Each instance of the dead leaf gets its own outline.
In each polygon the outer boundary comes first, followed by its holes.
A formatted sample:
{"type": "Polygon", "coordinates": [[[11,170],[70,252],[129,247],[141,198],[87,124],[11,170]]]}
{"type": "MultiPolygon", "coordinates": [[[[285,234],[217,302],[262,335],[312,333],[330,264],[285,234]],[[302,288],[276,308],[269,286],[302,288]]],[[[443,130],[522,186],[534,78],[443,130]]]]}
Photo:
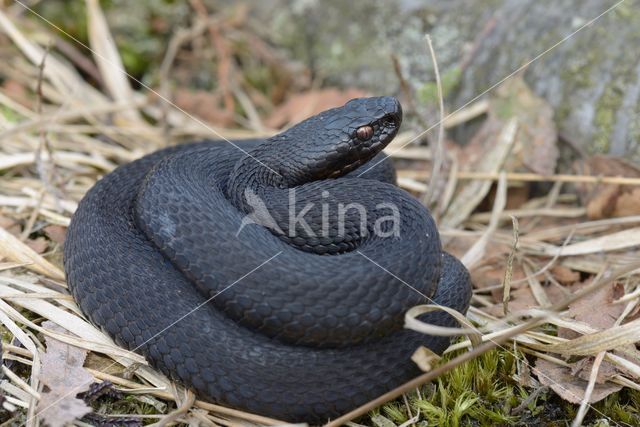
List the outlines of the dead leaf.
{"type": "Polygon", "coordinates": [[[21,232],[21,228],[19,223],[13,219],[8,217],[2,216],[0,216],[0,228],[3,228],[10,233],[15,236],[18,236],[21,232]]]}
{"type": "MultiPolygon", "coordinates": [[[[491,114],[480,130],[465,147],[466,159],[460,163],[465,165],[463,169],[489,173],[497,173],[502,170],[504,164],[512,150],[516,140],[518,125],[518,120],[514,118],[504,122],[491,114]]],[[[441,220],[443,226],[455,228],[468,218],[488,194],[492,186],[490,181],[473,180],[467,183],[457,192],[441,220]]]]}
{"type": "MultiPolygon", "coordinates": [[[[42,365],[39,379],[49,389],[43,392],[36,409],[46,424],[52,427],[61,427],[91,412],[91,408],[85,404],[83,400],[76,398],[77,394],[88,390],[94,381],[93,376],[82,367],[87,354],[86,350],[67,344],[50,337],[45,336],[46,350],[41,356],[42,365]]],[[[46,321],[41,325],[45,328],[56,332],[67,333],[65,329],[50,321],[46,321]]]]}
{"type": "Polygon", "coordinates": [[[351,99],[361,97],[368,96],[364,91],[357,89],[340,90],[335,88],[325,88],[323,89],[307,91],[291,96],[288,100],[273,111],[269,117],[265,120],[265,124],[269,127],[276,129],[284,126],[289,123],[296,123],[330,108],[341,106],[351,99]]]}
{"type": "MultiPolygon", "coordinates": [[[[471,276],[472,282],[477,289],[481,289],[490,287],[495,289],[491,290],[491,295],[495,302],[502,302],[502,288],[496,288],[501,285],[504,279],[504,274],[506,267],[506,259],[510,249],[509,245],[496,242],[490,242],[487,248],[487,253],[496,254],[487,258],[486,260],[471,270],[471,276]]],[[[519,288],[522,281],[526,276],[520,264],[516,263],[512,266],[512,272],[511,281],[515,282],[511,288],[515,290],[519,288]]]]}
{"type": "MultiPolygon", "coordinates": [[[[572,364],[571,369],[571,373],[588,382],[593,368],[594,358],[590,357],[586,357],[572,364]]],[[[620,374],[613,364],[603,361],[598,370],[596,378],[596,384],[603,384],[608,380],[612,379],[616,375],[620,374]]]]}
{"type": "Polygon", "coordinates": [[[551,268],[551,273],[554,278],[560,283],[564,285],[568,285],[577,282],[580,278],[580,273],[569,268],[561,265],[557,265],[551,268]]]}
{"type": "Polygon", "coordinates": [[[636,188],[628,192],[628,189],[620,194],[616,202],[616,207],[614,211],[613,215],[619,217],[636,215],[640,214],[640,188],[636,188]]]}
{"type": "Polygon", "coordinates": [[[48,246],[48,242],[45,238],[41,237],[37,237],[36,239],[28,239],[26,242],[27,246],[28,246],[37,253],[40,254],[44,253],[47,250],[48,246]]]}
{"type": "MultiPolygon", "coordinates": [[[[612,286],[606,286],[579,299],[569,305],[569,316],[576,320],[586,323],[598,330],[604,330],[612,327],[625,308],[624,304],[613,304],[613,301],[624,295],[624,287],[621,283],[616,283],[612,286]]],[[[574,331],[559,327],[558,336],[569,339],[576,338],[581,335],[574,331]]],[[[572,292],[576,292],[590,283],[590,280],[571,287],[572,292]]]]}
{"type": "Polygon", "coordinates": [[[220,94],[202,90],[179,89],[174,93],[173,101],[177,106],[207,122],[220,126],[227,127],[234,124],[234,116],[226,110],[222,105],[222,100],[220,94]]]}
{"type": "MultiPolygon", "coordinates": [[[[557,131],[553,118],[553,110],[543,99],[535,95],[520,77],[509,80],[499,87],[494,96],[489,102],[487,118],[481,127],[457,154],[461,170],[486,173],[511,172],[532,172],[548,175],[555,172],[558,155],[557,140],[557,131]]],[[[483,201],[491,188],[491,182],[471,181],[463,185],[456,195],[440,223],[450,227],[459,226],[483,201]]],[[[529,185],[524,185],[519,189],[520,197],[529,193],[529,185]]]]}
{"type": "MultiPolygon", "coordinates": [[[[561,366],[543,359],[537,359],[533,371],[538,378],[541,384],[549,386],[557,394],[563,399],[574,404],[578,404],[582,401],[588,382],[578,377],[572,373],[572,368],[561,366]]],[[[609,383],[600,384],[596,383],[588,403],[594,403],[600,401],[609,395],[623,389],[620,385],[609,383]]]]}
{"type": "Polygon", "coordinates": [[[2,83],[1,88],[2,93],[6,96],[17,102],[22,105],[28,108],[33,108],[34,101],[30,98],[29,93],[25,85],[16,80],[12,79],[7,79],[2,83]]]}
{"type": "MultiPolygon", "coordinates": [[[[588,184],[576,184],[576,189],[583,203],[587,209],[587,216],[591,219],[597,219],[635,215],[640,215],[640,189],[634,187],[617,185],[588,184]]],[[[577,174],[593,176],[609,176],[640,177],[640,168],[622,158],[602,155],[596,155],[585,160],[581,160],[574,163],[573,167],[577,174]]]]}
{"type": "Polygon", "coordinates": [[[412,355],[411,360],[424,372],[429,372],[433,367],[434,363],[437,363],[441,358],[431,350],[421,345],[412,355]]]}
{"type": "MultiPolygon", "coordinates": [[[[510,292],[509,311],[514,312],[526,310],[533,308],[540,307],[530,286],[526,285],[510,292]]],[[[550,301],[558,301],[564,298],[565,294],[562,289],[556,286],[541,286],[550,301]]],[[[488,313],[501,318],[504,314],[503,305],[501,301],[486,309],[488,313]]]]}
{"type": "Polygon", "coordinates": [[[50,225],[43,228],[43,230],[49,238],[51,240],[59,244],[63,244],[65,240],[66,236],[67,228],[59,225],[50,225]]]}
{"type": "Polygon", "coordinates": [[[495,98],[490,101],[490,111],[503,119],[517,117],[519,125],[516,144],[506,164],[506,170],[515,172],[523,170],[545,175],[554,174],[559,153],[557,146],[557,131],[553,116],[553,108],[542,98],[537,96],[527,85],[522,78],[518,77],[508,80],[497,89],[495,98]]]}
{"type": "Polygon", "coordinates": [[[86,405],[83,401],[74,397],[70,398],[64,395],[53,392],[48,392],[43,394],[38,404],[38,411],[45,425],[52,427],[62,427],[66,425],[70,422],[81,418],[91,412],[91,408],[86,405]]]}

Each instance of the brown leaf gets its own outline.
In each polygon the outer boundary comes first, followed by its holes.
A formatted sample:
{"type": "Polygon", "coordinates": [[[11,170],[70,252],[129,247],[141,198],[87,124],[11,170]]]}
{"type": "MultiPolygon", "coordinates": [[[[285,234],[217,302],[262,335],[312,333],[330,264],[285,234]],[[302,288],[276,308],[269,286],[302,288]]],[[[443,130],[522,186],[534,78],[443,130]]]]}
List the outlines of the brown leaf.
{"type": "MultiPolygon", "coordinates": [[[[587,386],[588,382],[574,375],[571,368],[558,365],[543,359],[537,359],[533,371],[543,385],[547,385],[552,389],[562,398],[567,401],[579,405],[584,397],[584,393],[587,386]]],[[[603,399],[609,395],[622,389],[620,385],[608,383],[600,384],[596,383],[588,403],[594,403],[603,399]]]]}
{"type": "MultiPolygon", "coordinates": [[[[624,310],[624,304],[613,304],[613,301],[624,295],[624,287],[621,283],[616,283],[612,286],[606,286],[579,299],[569,305],[569,316],[577,320],[588,324],[594,328],[600,330],[608,329],[613,325],[624,310]]],[[[579,333],[563,328],[559,328],[558,333],[559,336],[570,339],[578,337],[579,333]]],[[[584,282],[571,287],[572,292],[576,292],[580,289],[586,286],[590,282],[584,282]]]]}
{"type": "Polygon", "coordinates": [[[67,228],[59,225],[50,225],[43,228],[43,230],[50,239],[55,242],[59,244],[63,244],[65,240],[66,236],[67,228]]]}
{"type": "Polygon", "coordinates": [[[503,119],[517,117],[519,126],[516,144],[506,165],[506,171],[519,171],[524,170],[545,175],[554,174],[559,153],[557,146],[557,131],[553,117],[553,110],[543,98],[537,96],[526,84],[522,78],[518,77],[509,80],[499,87],[496,93],[497,97],[490,101],[490,113],[503,119]]]}
{"type": "Polygon", "coordinates": [[[47,250],[48,246],[48,242],[45,238],[41,237],[37,237],[36,239],[28,239],[26,242],[27,245],[37,253],[40,254],[44,253],[47,250]]]}
{"type": "MultiPolygon", "coordinates": [[[[461,170],[485,173],[496,173],[500,171],[513,172],[532,172],[549,175],[555,171],[558,156],[557,139],[557,132],[553,118],[553,109],[541,98],[536,96],[519,77],[506,82],[497,89],[495,96],[489,102],[488,116],[480,128],[458,154],[458,158],[461,170]]],[[[478,207],[489,192],[492,184],[478,181],[471,181],[462,185],[440,223],[449,227],[457,227],[478,207]]],[[[528,185],[523,185],[519,198],[529,193],[528,185]]]]}
{"type": "MultiPolygon", "coordinates": [[[[495,302],[501,302],[503,294],[502,288],[495,287],[502,285],[504,279],[506,266],[506,259],[510,249],[509,245],[495,242],[490,242],[487,248],[487,253],[497,254],[498,255],[489,257],[471,270],[471,274],[472,282],[476,288],[481,289],[490,287],[494,289],[490,292],[495,302]]],[[[512,270],[511,282],[518,282],[512,286],[512,292],[520,287],[525,283],[519,282],[526,277],[526,276],[520,264],[514,263],[512,270]]]]}
{"type": "MultiPolygon", "coordinates": [[[[514,312],[539,307],[539,305],[531,289],[528,285],[526,285],[510,292],[509,311],[514,312]]],[[[555,286],[542,286],[550,301],[558,301],[565,297],[565,295],[559,287],[555,286]]],[[[502,301],[486,309],[488,313],[501,318],[504,314],[502,301]]]]}
{"type": "Polygon", "coordinates": [[[15,236],[17,236],[20,234],[21,230],[20,224],[16,221],[11,218],[3,216],[0,216],[0,228],[3,228],[10,233],[15,236]]]}
{"type": "Polygon", "coordinates": [[[306,91],[292,96],[284,103],[274,110],[269,117],[265,120],[265,124],[272,128],[280,128],[289,123],[296,123],[316,114],[333,107],[337,107],[342,105],[351,99],[366,96],[365,92],[358,89],[348,89],[343,91],[335,88],[326,88],[324,89],[306,91]]]}
{"type": "Polygon", "coordinates": [[[225,127],[234,124],[234,119],[233,115],[223,107],[221,98],[218,94],[202,90],[196,90],[180,89],[175,92],[173,101],[177,106],[194,115],[210,123],[225,127]]]}
{"type": "MultiPolygon", "coordinates": [[[[628,186],[614,185],[588,184],[576,184],[576,189],[583,203],[587,209],[587,216],[591,219],[636,215],[640,215],[640,189],[628,186]]],[[[581,160],[574,163],[573,168],[577,174],[593,176],[609,176],[640,177],[640,168],[622,158],[602,155],[596,155],[585,160],[581,160]]]]}
{"type": "Polygon", "coordinates": [[[551,268],[551,273],[554,278],[560,283],[564,285],[571,284],[580,280],[580,273],[569,268],[561,265],[557,265],[551,268]]]}
{"type": "Polygon", "coordinates": [[[28,88],[23,84],[16,80],[9,79],[2,83],[1,89],[2,93],[20,104],[29,108],[33,108],[34,100],[30,96],[28,88]]]}
{"type": "MultiPolygon", "coordinates": [[[[86,405],[82,400],[75,397],[78,393],[86,391],[94,380],[92,375],[82,367],[87,354],[86,350],[67,344],[50,337],[45,336],[46,350],[41,356],[41,370],[39,378],[42,383],[47,386],[48,390],[43,392],[37,407],[37,411],[46,424],[52,427],[61,427],[91,412],[91,408],[86,405]]],[[[65,329],[50,321],[45,321],[42,326],[55,332],[66,333],[65,329]]]]}
{"type": "Polygon", "coordinates": [[[617,217],[639,215],[640,213],[640,188],[636,188],[632,190],[627,189],[620,194],[617,200],[613,216],[617,217]]]}
{"type": "MultiPolygon", "coordinates": [[[[590,357],[586,357],[572,364],[571,369],[571,373],[588,382],[593,366],[594,358],[590,357]]],[[[597,384],[603,384],[608,380],[612,379],[616,375],[620,374],[620,371],[616,369],[615,365],[610,363],[605,360],[601,364],[597,372],[596,381],[597,384]]]]}

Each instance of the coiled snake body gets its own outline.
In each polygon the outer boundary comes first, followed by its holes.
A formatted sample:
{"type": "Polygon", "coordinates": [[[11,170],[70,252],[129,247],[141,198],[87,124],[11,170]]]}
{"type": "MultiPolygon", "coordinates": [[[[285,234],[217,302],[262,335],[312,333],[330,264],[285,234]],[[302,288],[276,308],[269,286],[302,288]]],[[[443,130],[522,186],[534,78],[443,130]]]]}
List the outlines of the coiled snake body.
{"type": "MultiPolygon", "coordinates": [[[[143,354],[152,365],[196,391],[202,398],[285,420],[321,422],[365,402],[419,374],[409,356],[422,344],[440,354],[449,344],[449,338],[426,336],[402,328],[405,310],[428,299],[465,313],[470,297],[469,274],[457,259],[442,252],[437,230],[427,210],[416,199],[393,185],[394,174],[388,161],[361,173],[382,158],[380,152],[394,137],[401,122],[401,107],[394,97],[354,99],[342,107],[323,112],[269,139],[226,142],[205,141],[165,149],[120,167],[100,180],[85,196],[72,220],[65,247],[65,268],[72,293],[86,315],[122,345],[143,354]]],[[[444,326],[457,326],[450,316],[441,312],[422,315],[421,320],[444,326]]]]}

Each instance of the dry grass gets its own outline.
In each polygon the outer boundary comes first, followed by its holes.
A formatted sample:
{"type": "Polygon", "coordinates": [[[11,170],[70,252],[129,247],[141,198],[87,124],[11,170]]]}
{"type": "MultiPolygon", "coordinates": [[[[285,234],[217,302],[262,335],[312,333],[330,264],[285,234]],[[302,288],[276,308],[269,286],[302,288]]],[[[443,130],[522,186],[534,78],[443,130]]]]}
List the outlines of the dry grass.
{"type": "MultiPolygon", "coordinates": [[[[87,366],[98,382],[108,380],[129,397],[157,409],[151,418],[162,424],[196,418],[207,425],[275,424],[279,421],[199,401],[146,364],[143,358],[120,348],[84,318],[68,293],[61,267],[61,247],[46,230],[50,226],[67,227],[81,197],[101,176],[118,166],[180,139],[253,136],[255,131],[216,129],[151,96],[147,90],[133,91],[128,83],[97,2],[90,1],[91,45],[104,84],[103,92],[90,85],[57,53],[50,53],[43,62],[48,31],[43,26],[26,35],[5,12],[0,11],[0,25],[13,44],[10,62],[0,66],[0,73],[30,89],[28,97],[40,101],[25,104],[10,93],[0,92],[0,221],[0,320],[4,326],[3,359],[16,361],[14,370],[3,366],[4,376],[0,386],[9,404],[21,409],[15,419],[34,427],[39,422],[35,407],[43,387],[38,376],[45,335],[91,351],[87,366]],[[50,320],[69,330],[68,336],[40,327],[43,320],[50,320]],[[117,362],[119,368],[103,372],[106,358],[117,362]],[[47,236],[45,247],[34,244],[34,236],[47,236]]],[[[515,119],[504,126],[488,169],[470,173],[452,169],[439,204],[443,239],[464,248],[460,257],[471,270],[481,272],[490,256],[504,260],[498,264],[503,281],[498,286],[476,289],[468,318],[474,323],[467,325],[468,338],[452,346],[448,351],[470,350],[330,424],[339,425],[425,383],[497,346],[562,366],[581,358],[596,358],[575,424],[580,424],[603,361],[617,369],[606,381],[640,391],[640,361],[633,345],[640,340],[640,320],[635,318],[640,292],[640,263],[630,250],[640,245],[640,216],[591,221],[584,220],[584,209],[568,194],[552,193],[547,197],[530,201],[518,210],[505,209],[509,185],[519,181],[543,180],[554,183],[606,181],[639,186],[639,179],[631,178],[503,173],[502,166],[519,126],[515,119]],[[616,282],[624,284],[624,294],[617,299],[626,308],[611,326],[603,330],[573,319],[566,307],[616,282]],[[572,294],[549,272],[558,265],[596,278],[590,284],[572,294]],[[521,310],[510,308],[510,292],[530,287],[536,304],[521,310]],[[492,180],[498,181],[492,212],[476,213],[477,207],[489,190],[492,180]],[[504,287],[504,314],[489,311],[495,304],[489,293],[504,287]],[[564,289],[564,298],[554,301],[542,280],[564,289]],[[555,333],[560,327],[576,332],[577,338],[562,338],[555,333]],[[535,227],[540,218],[557,220],[557,226],[535,227]],[[515,229],[510,217],[533,219],[515,229]],[[511,272],[518,267],[525,271],[525,278],[514,279],[511,272]]],[[[388,151],[398,158],[420,161],[430,159],[429,149],[412,146],[396,149],[416,135],[411,132],[400,135],[388,151]]],[[[417,194],[426,191],[424,172],[407,169],[399,171],[401,185],[417,194]]],[[[484,100],[450,117],[444,126],[459,124],[487,110],[484,100]]],[[[429,333],[451,333],[425,327],[429,333]]],[[[519,358],[521,365],[528,365],[527,359],[519,358]]],[[[145,420],[146,415],[128,414],[145,420]]]]}

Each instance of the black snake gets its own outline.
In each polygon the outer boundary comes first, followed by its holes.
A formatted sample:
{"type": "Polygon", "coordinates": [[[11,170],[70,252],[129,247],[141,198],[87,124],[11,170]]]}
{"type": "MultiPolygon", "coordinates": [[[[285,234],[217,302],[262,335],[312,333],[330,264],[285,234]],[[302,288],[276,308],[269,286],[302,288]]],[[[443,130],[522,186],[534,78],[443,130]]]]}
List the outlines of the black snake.
{"type": "MultiPolygon", "coordinates": [[[[426,209],[413,197],[393,184],[396,175],[381,151],[395,136],[402,120],[401,106],[394,97],[354,99],[341,107],[325,111],[267,140],[205,141],[163,149],[116,169],[98,182],[82,200],[72,220],[65,246],[65,268],[70,287],[83,312],[121,345],[143,354],[153,366],[212,401],[290,421],[322,422],[367,401],[419,374],[409,356],[422,344],[440,354],[449,344],[449,338],[426,336],[402,328],[405,310],[428,299],[465,313],[472,289],[467,271],[458,260],[442,251],[436,225],[426,209]]],[[[420,319],[440,326],[457,326],[450,316],[440,312],[423,315],[420,319]]]]}

